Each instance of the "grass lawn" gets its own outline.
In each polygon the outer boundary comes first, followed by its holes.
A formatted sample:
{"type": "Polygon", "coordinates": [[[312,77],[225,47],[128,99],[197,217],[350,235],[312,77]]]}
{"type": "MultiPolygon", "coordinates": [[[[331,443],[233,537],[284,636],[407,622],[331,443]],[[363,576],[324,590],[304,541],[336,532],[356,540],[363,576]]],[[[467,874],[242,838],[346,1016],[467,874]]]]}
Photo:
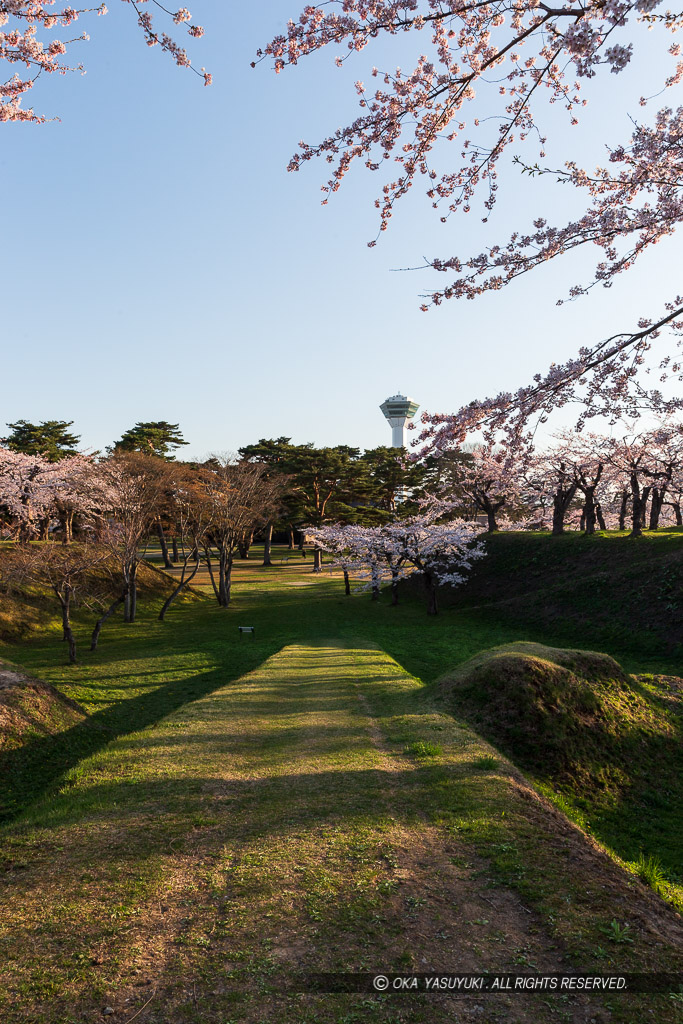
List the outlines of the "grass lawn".
{"type": "MultiPolygon", "coordinates": [[[[575,967],[611,970],[651,970],[674,965],[675,917],[636,881],[629,882],[610,861],[588,847],[577,832],[541,807],[511,767],[475,735],[432,704],[425,689],[383,652],[365,644],[289,644],[252,672],[185,706],[154,725],[120,738],[67,774],[58,792],[34,804],[3,836],[5,894],[0,929],[1,1020],[59,1024],[98,1019],[106,1006],[113,1020],[127,1020],[144,1005],[146,1022],[180,1022],[453,1021],[452,998],[285,993],[307,971],[447,970],[547,972],[575,967]]],[[[529,997],[487,996],[474,1019],[486,1021],[579,1020],[676,1020],[677,1006],[667,997],[584,996],[568,1002],[566,997],[539,993],[529,997]]]]}
{"type": "MultiPolygon", "coordinates": [[[[263,569],[257,554],[236,568],[233,606],[226,612],[205,599],[177,604],[162,625],[145,604],[138,624],[108,624],[98,650],[70,668],[55,637],[1,649],[1,654],[55,685],[92,715],[88,721],[4,756],[4,814],[17,818],[2,833],[4,1007],[0,1020],[60,1023],[99,1019],[104,1005],[125,1022],[149,1000],[139,1023],[196,1021],[427,1021],[454,1020],[452,1002],[349,996],[282,995],[278,978],[303,970],[442,969],[561,969],[566,966],[644,970],[674,966],[675,916],[657,897],[588,844],[570,824],[541,805],[509,764],[437,700],[436,678],[482,649],[523,638],[558,645],[563,638],[543,626],[525,629],[471,609],[447,610],[434,620],[414,597],[395,609],[362,595],[346,598],[339,578],[312,576],[309,563],[276,550],[273,569],[263,569]],[[239,624],[256,626],[256,639],[238,637],[239,624]]],[[[511,1008],[495,996],[472,1020],[675,1021],[681,1006],[666,996],[635,1001],[612,996],[577,1001],[538,995],[511,1008]]],[[[641,655],[631,644],[628,652],[608,650],[632,671],[672,670],[671,664],[641,655]]],[[[591,647],[589,632],[573,645],[591,647]]]]}

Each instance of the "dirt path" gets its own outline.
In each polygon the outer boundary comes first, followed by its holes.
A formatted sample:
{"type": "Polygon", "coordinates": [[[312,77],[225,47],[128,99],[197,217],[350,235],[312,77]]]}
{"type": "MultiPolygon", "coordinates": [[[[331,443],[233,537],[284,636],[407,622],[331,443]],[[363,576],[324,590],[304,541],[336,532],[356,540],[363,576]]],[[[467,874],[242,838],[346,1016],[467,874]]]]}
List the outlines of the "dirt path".
{"type": "Polygon", "coordinates": [[[151,729],[117,741],[75,771],[60,793],[4,834],[0,932],[0,1017],[5,1024],[136,1020],[139,1024],[373,1022],[570,1022],[580,1024],[676,1020],[671,1000],[551,994],[378,995],[297,991],[296,979],[307,972],[558,971],[574,968],[639,970],[662,964],[683,936],[677,917],[640,887],[633,889],[609,861],[531,795],[507,764],[469,731],[422,700],[420,686],[380,650],[334,645],[287,648],[236,682],[180,710],[151,729]],[[614,917],[627,928],[629,942],[613,943],[600,931],[614,917]]]}

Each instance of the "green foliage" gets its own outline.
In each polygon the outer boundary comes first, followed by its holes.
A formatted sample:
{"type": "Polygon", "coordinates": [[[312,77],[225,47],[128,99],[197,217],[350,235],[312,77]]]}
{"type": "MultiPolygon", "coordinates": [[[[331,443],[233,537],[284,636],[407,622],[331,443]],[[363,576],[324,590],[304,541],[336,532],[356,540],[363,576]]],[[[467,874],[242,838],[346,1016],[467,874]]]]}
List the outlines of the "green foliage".
{"type": "Polygon", "coordinates": [[[443,753],[442,747],[436,743],[421,740],[410,744],[405,749],[405,753],[418,759],[431,758],[439,755],[443,753]]]}
{"type": "Polygon", "coordinates": [[[631,943],[634,941],[630,934],[630,926],[628,923],[621,925],[616,919],[612,919],[608,926],[601,926],[599,930],[608,937],[609,940],[618,944],[631,943]]]}
{"type": "Polygon", "coordinates": [[[659,891],[666,882],[666,878],[659,858],[652,855],[647,856],[641,852],[635,865],[635,872],[642,880],[656,891],[659,891]]]}
{"type": "Polygon", "coordinates": [[[144,454],[151,454],[169,461],[174,459],[175,455],[172,450],[189,443],[184,440],[178,424],[171,424],[164,420],[154,422],[139,422],[123,434],[121,438],[113,447],[113,452],[140,452],[144,454]]]}
{"type": "Polygon", "coordinates": [[[73,425],[73,421],[50,420],[35,424],[22,419],[14,423],[7,424],[12,432],[3,442],[10,450],[30,455],[41,455],[51,462],[56,462],[77,452],[80,436],[71,433],[68,428],[73,425]]]}

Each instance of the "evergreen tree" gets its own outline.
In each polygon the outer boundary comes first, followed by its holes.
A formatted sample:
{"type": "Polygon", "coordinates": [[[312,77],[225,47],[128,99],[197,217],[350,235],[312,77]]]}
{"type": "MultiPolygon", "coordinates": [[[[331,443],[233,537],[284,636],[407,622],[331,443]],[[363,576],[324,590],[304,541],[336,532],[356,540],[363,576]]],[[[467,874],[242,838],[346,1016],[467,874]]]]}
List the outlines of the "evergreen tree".
{"type": "Polygon", "coordinates": [[[145,454],[151,454],[168,461],[173,460],[176,456],[170,453],[172,449],[189,444],[183,438],[178,424],[172,424],[165,421],[139,422],[133,427],[126,431],[113,447],[113,452],[139,452],[145,454]]]}
{"type": "Polygon", "coordinates": [[[52,463],[77,453],[80,436],[70,433],[68,428],[73,425],[73,421],[50,420],[35,424],[23,419],[6,425],[13,431],[4,441],[5,446],[12,451],[30,455],[40,455],[52,463]]]}

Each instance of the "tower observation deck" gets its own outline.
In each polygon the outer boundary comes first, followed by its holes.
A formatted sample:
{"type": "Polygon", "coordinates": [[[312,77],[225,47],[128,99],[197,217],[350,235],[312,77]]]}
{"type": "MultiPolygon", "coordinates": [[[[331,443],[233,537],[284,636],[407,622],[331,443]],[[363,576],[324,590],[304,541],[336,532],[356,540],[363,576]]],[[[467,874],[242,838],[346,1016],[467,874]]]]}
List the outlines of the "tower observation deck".
{"type": "Polygon", "coordinates": [[[406,440],[406,423],[413,418],[419,406],[414,400],[401,394],[397,394],[386,399],[380,408],[392,429],[392,447],[407,447],[406,440]]]}

